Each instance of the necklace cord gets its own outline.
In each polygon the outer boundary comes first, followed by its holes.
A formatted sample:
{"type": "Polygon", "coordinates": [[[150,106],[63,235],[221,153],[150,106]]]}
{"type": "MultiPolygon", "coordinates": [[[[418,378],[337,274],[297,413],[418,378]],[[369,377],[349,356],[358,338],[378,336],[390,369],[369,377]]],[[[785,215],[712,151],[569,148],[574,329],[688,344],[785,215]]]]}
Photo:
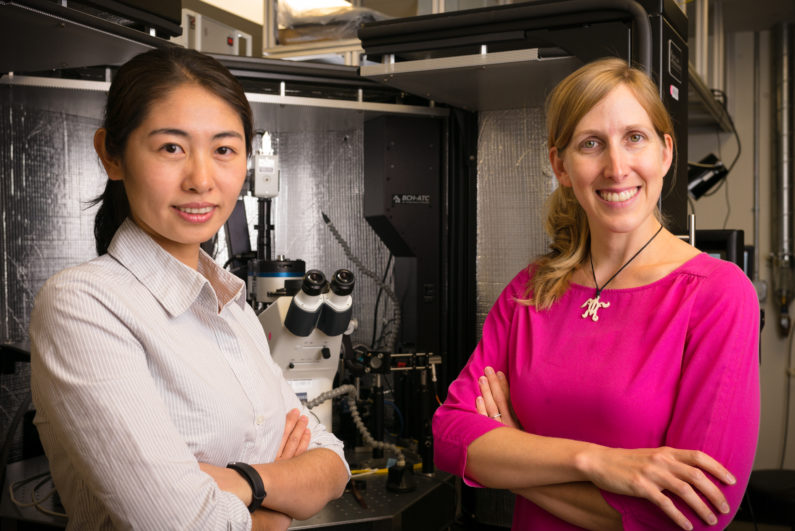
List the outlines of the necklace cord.
{"type": "Polygon", "coordinates": [[[663,228],[663,224],[644,245],[628,260],[600,287],[596,281],[595,272],[592,255],[592,253],[589,253],[590,264],[592,269],[593,280],[596,288],[596,298],[600,296],[602,290],[605,289],[608,284],[617,277],[619,273],[625,269],[656,237],[660,233],[663,228]]]}

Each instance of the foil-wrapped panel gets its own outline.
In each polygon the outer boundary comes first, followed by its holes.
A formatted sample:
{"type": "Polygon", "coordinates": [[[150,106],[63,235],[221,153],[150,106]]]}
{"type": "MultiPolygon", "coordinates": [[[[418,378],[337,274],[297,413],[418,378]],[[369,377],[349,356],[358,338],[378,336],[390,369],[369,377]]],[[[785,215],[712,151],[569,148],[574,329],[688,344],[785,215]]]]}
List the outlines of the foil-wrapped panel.
{"type": "Polygon", "coordinates": [[[0,220],[0,277],[2,284],[0,311],[0,342],[24,345],[27,341],[27,329],[35,295],[45,280],[63,268],[80,263],[95,256],[93,233],[94,208],[89,207],[89,201],[101,193],[106,178],[93,149],[93,134],[100,124],[98,117],[74,114],[72,103],[86,95],[74,91],[11,87],[3,87],[0,108],[0,201],[3,210],[0,220]]]}
{"type": "Polygon", "coordinates": [[[521,269],[527,267],[534,258],[546,252],[549,240],[544,231],[544,207],[546,199],[556,186],[556,180],[548,161],[544,113],[541,106],[517,109],[479,112],[479,123],[477,182],[477,241],[476,274],[478,339],[487,314],[503,289],[521,269]]]}

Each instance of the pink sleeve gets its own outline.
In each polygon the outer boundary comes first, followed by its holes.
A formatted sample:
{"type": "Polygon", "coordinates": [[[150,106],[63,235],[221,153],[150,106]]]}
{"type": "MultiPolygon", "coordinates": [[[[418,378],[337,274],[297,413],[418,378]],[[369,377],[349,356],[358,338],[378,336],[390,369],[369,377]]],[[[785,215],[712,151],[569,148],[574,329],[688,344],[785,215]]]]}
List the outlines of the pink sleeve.
{"type": "MultiPolygon", "coordinates": [[[[758,339],[760,323],[760,314],[756,293],[747,277],[737,267],[723,265],[710,276],[699,289],[692,307],[679,389],[665,442],[667,446],[683,449],[698,449],[713,457],[727,468],[737,479],[737,484],[729,486],[713,478],[726,497],[731,509],[730,514],[724,515],[713,509],[719,521],[717,526],[709,526],[676,496],[672,496],[675,503],[696,529],[723,529],[730,523],[740,504],[751,472],[758,438],[760,406],[758,339]]],[[[602,492],[608,503],[623,514],[624,530],[680,529],[661,510],[646,500],[602,492]]]]}
{"type": "Polygon", "coordinates": [[[507,364],[509,337],[512,319],[517,307],[526,308],[515,301],[517,297],[524,297],[524,293],[529,277],[526,269],[516,277],[503,291],[486,318],[481,339],[467,363],[458,376],[449,387],[446,400],[437,410],[433,418],[434,454],[435,463],[438,468],[463,478],[465,483],[472,486],[480,486],[477,482],[465,477],[465,472],[468,446],[476,439],[490,430],[502,426],[500,422],[478,414],[475,405],[475,398],[480,395],[477,379],[484,374],[485,366],[491,366],[496,371],[507,372],[507,364]]]}

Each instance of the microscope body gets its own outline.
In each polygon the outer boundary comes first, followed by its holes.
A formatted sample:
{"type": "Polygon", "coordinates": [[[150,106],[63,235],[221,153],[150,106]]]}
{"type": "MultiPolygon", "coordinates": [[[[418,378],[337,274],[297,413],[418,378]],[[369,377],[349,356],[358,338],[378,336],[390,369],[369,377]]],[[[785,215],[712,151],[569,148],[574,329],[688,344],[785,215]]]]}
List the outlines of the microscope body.
{"type": "MultiPolygon", "coordinates": [[[[350,294],[353,288],[353,274],[346,270],[338,270],[334,275],[329,288],[322,273],[316,270],[311,270],[305,274],[302,290],[292,297],[277,297],[258,317],[268,340],[272,358],[280,367],[286,379],[302,402],[307,402],[332,389],[335,376],[339,367],[342,335],[352,333],[355,323],[351,318],[352,303],[350,294]]],[[[332,401],[326,401],[311,410],[328,430],[332,430],[332,401]]]]}
{"type": "MultiPolygon", "coordinates": [[[[334,336],[328,336],[316,328],[304,337],[293,334],[284,325],[293,297],[279,297],[258,316],[268,339],[271,354],[275,362],[280,366],[285,377],[302,402],[308,401],[333,388],[333,381],[338,369],[342,338],[342,334],[334,336]]],[[[332,428],[332,402],[327,401],[312,410],[330,432],[332,428]]]]}

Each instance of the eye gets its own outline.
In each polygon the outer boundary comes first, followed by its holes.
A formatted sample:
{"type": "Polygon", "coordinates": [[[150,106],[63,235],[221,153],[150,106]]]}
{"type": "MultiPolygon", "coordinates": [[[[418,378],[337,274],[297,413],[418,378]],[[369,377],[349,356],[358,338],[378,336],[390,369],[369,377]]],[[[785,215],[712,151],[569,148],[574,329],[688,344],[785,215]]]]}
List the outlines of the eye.
{"type": "Polygon", "coordinates": [[[183,150],[182,149],[178,144],[171,143],[167,143],[162,146],[161,145],[161,150],[164,151],[169,154],[175,154],[179,153],[183,150]]]}
{"type": "Polygon", "coordinates": [[[217,147],[216,151],[218,154],[223,156],[227,155],[231,155],[235,153],[234,149],[228,146],[222,146],[218,148],[217,147]]]}
{"type": "Polygon", "coordinates": [[[588,151],[596,149],[599,145],[597,140],[592,138],[583,141],[580,145],[580,149],[588,151]]]}
{"type": "Polygon", "coordinates": [[[632,143],[636,143],[640,142],[645,139],[644,135],[640,133],[631,133],[629,136],[629,141],[632,143]]]}

